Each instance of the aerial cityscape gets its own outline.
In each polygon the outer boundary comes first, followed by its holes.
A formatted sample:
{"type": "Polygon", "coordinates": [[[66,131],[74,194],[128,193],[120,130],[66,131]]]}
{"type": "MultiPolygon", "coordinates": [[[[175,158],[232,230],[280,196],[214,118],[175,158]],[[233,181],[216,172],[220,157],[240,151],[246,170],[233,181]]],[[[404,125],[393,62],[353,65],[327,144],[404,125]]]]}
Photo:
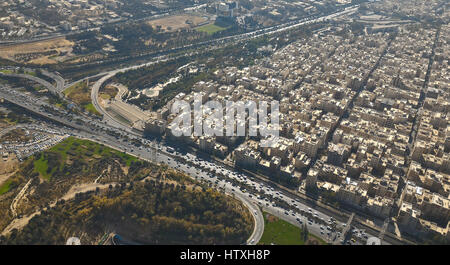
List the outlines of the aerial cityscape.
{"type": "MultiPolygon", "coordinates": [[[[278,245],[450,245],[450,2],[443,0],[170,0],[3,0],[0,7],[0,245],[257,245],[263,252],[254,256],[266,258],[264,247],[278,245]]],[[[215,259],[211,256],[183,252],[179,259],[215,259]]]]}

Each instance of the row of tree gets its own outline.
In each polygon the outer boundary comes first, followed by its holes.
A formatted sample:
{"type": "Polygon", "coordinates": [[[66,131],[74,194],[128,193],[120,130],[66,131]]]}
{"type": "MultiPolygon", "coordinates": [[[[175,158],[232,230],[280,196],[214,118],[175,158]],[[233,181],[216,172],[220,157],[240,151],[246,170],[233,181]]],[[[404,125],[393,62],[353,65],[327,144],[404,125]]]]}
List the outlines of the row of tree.
{"type": "Polygon", "coordinates": [[[210,189],[205,191],[189,188],[185,185],[171,184],[155,181],[150,181],[145,183],[140,182],[125,188],[121,187],[107,190],[103,194],[79,196],[74,200],[60,203],[55,207],[47,210],[36,216],[20,231],[15,230],[8,236],[2,239],[2,244],[64,244],[67,237],[85,234],[89,235],[81,239],[83,244],[95,244],[97,239],[105,233],[115,232],[133,241],[145,244],[240,244],[246,241],[252,230],[252,219],[250,213],[238,202],[210,189]]]}

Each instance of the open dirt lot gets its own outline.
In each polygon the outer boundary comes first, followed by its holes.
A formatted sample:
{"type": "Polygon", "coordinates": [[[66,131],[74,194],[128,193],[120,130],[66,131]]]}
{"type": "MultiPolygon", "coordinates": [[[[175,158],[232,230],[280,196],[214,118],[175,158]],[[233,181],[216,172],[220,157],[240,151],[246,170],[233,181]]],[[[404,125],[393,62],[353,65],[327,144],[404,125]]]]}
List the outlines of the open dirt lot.
{"type": "MultiPolygon", "coordinates": [[[[16,154],[10,153],[12,154],[9,154],[7,159],[5,161],[4,159],[0,157],[0,180],[2,177],[8,176],[8,178],[10,174],[16,170],[19,163],[15,155],[16,154]]],[[[1,155],[1,151],[0,153],[1,155]]]]}
{"type": "Polygon", "coordinates": [[[182,28],[194,27],[204,22],[208,21],[208,18],[203,16],[197,15],[190,15],[187,14],[183,15],[179,15],[169,16],[164,18],[148,21],[148,24],[155,28],[159,26],[166,31],[175,31],[182,28]]]}
{"type": "Polygon", "coordinates": [[[63,38],[56,38],[54,39],[46,40],[28,43],[9,45],[4,45],[0,46],[0,57],[14,61],[22,62],[26,63],[47,64],[53,64],[58,62],[58,56],[72,52],[72,47],[74,43],[63,38]]]}

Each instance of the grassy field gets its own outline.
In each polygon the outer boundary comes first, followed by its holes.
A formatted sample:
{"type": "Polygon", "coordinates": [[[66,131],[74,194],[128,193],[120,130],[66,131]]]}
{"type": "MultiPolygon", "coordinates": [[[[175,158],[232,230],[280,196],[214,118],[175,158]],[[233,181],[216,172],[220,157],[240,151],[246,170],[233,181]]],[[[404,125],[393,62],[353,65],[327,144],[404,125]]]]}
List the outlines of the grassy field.
{"type": "Polygon", "coordinates": [[[99,90],[99,95],[102,99],[107,100],[114,98],[117,94],[118,93],[118,89],[115,87],[111,85],[106,85],[105,87],[101,88],[100,92],[99,90]]]}
{"type": "Polygon", "coordinates": [[[215,33],[227,29],[223,27],[221,27],[213,24],[209,24],[207,25],[201,26],[195,29],[198,31],[205,32],[210,35],[214,34],[215,33]]]}
{"type": "Polygon", "coordinates": [[[41,85],[37,85],[39,86],[34,86],[33,89],[37,92],[47,89],[47,88],[41,85]]]}
{"type": "Polygon", "coordinates": [[[11,70],[9,70],[3,69],[5,70],[0,70],[0,72],[7,74],[10,74],[15,73],[11,70]]]}
{"type": "Polygon", "coordinates": [[[281,245],[295,245],[316,244],[323,245],[327,243],[319,238],[311,234],[309,234],[308,242],[304,242],[301,236],[302,229],[276,217],[265,212],[263,212],[265,225],[264,232],[259,244],[268,245],[272,244],[281,245]]]}
{"type": "Polygon", "coordinates": [[[102,100],[107,100],[111,99],[111,96],[110,95],[101,93],[99,96],[100,96],[100,98],[104,99],[102,100]]]}
{"type": "Polygon", "coordinates": [[[61,103],[55,103],[54,105],[58,108],[64,108],[64,105],[61,103]]]}
{"type": "Polygon", "coordinates": [[[1,195],[9,191],[11,182],[12,182],[11,180],[7,180],[4,184],[0,186],[0,195],[1,195]]]}
{"type": "MultiPolygon", "coordinates": [[[[4,73],[5,74],[18,74],[21,72],[12,71],[14,70],[2,69],[4,70],[0,70],[0,72],[4,73]]],[[[31,71],[27,71],[22,73],[22,74],[28,75],[36,77],[38,75],[35,72],[31,71]]]]}
{"type": "Polygon", "coordinates": [[[73,97],[76,92],[84,91],[87,90],[87,82],[85,81],[81,82],[79,82],[64,90],[63,92],[65,96],[70,98],[71,96],[73,97]]]}
{"type": "Polygon", "coordinates": [[[53,170],[54,171],[49,173],[47,172],[48,168],[48,160],[45,159],[43,155],[41,155],[41,156],[38,160],[34,161],[34,167],[35,171],[39,173],[42,178],[49,180],[51,175],[56,169],[55,167],[53,170]]]}
{"type": "Polygon", "coordinates": [[[33,72],[27,71],[29,72],[24,72],[24,74],[29,75],[36,77],[38,75],[34,72],[33,72]]]}
{"type": "Polygon", "coordinates": [[[87,103],[89,104],[83,105],[81,106],[87,111],[93,114],[98,115],[100,116],[101,114],[97,111],[92,103],[87,103]]]}
{"type": "Polygon", "coordinates": [[[88,86],[86,81],[81,82],[77,83],[63,91],[64,95],[72,101],[79,105],[80,106],[86,111],[96,115],[101,115],[95,108],[92,103],[91,100],[90,92],[91,92],[88,86]]]}
{"type": "Polygon", "coordinates": [[[139,160],[135,157],[127,154],[110,148],[91,141],[70,137],[49,149],[45,152],[50,152],[56,154],[59,158],[55,167],[55,160],[50,162],[44,151],[39,157],[29,158],[34,160],[34,171],[39,173],[43,179],[50,180],[54,172],[58,170],[63,170],[64,166],[74,160],[82,160],[89,163],[90,162],[102,158],[114,156],[118,156],[123,158],[128,166],[134,161],[139,160]],[[54,166],[52,166],[49,171],[49,164],[53,164],[54,166]]]}

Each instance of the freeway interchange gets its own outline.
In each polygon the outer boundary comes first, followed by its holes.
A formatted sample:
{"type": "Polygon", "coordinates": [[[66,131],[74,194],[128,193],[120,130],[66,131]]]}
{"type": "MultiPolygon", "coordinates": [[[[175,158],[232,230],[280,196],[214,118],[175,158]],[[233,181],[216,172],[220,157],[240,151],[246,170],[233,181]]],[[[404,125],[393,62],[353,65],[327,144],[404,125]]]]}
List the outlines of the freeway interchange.
{"type": "MultiPolygon", "coordinates": [[[[252,235],[248,240],[246,244],[257,244],[264,232],[264,222],[261,209],[290,223],[299,227],[307,225],[309,232],[322,238],[327,242],[332,243],[339,239],[340,232],[345,226],[345,221],[339,221],[330,216],[303,203],[268,183],[262,182],[241,172],[233,171],[206,159],[202,159],[182,151],[176,151],[164,142],[157,142],[144,139],[140,134],[112,126],[106,122],[95,119],[89,119],[85,117],[81,120],[76,120],[75,114],[61,113],[60,115],[48,113],[43,106],[47,106],[44,101],[23,94],[4,86],[0,86],[0,97],[8,102],[24,108],[48,121],[54,122],[60,126],[60,130],[69,135],[97,142],[138,157],[142,159],[162,164],[184,172],[199,181],[210,184],[241,201],[248,207],[255,220],[255,226],[252,235]],[[294,207],[285,210],[277,201],[282,201],[294,207]],[[136,140],[142,143],[142,147],[136,147],[131,140],[136,140]],[[251,192],[250,189],[243,187],[251,187],[257,192],[251,192]],[[117,136],[111,136],[111,131],[117,136]]],[[[373,237],[362,230],[358,233],[362,237],[373,237]]]]}
{"type": "MultiPolygon", "coordinates": [[[[98,93],[102,85],[119,72],[142,67],[169,59],[163,55],[154,58],[153,62],[118,69],[95,75],[102,78],[95,82],[91,92],[92,105],[103,115],[103,120],[77,115],[56,109],[41,99],[20,93],[5,86],[0,86],[0,97],[8,102],[21,107],[50,122],[58,124],[62,131],[70,135],[101,143],[136,156],[142,159],[166,165],[184,172],[199,181],[209,184],[242,201],[250,211],[255,221],[254,231],[246,244],[257,244],[261,238],[264,231],[264,221],[261,209],[298,227],[307,226],[309,232],[321,238],[329,243],[338,244],[349,244],[353,242],[344,240],[345,236],[340,232],[349,230],[363,241],[370,237],[377,237],[376,230],[365,231],[366,227],[359,224],[352,225],[360,229],[349,229],[346,219],[336,215],[329,211],[325,211],[316,205],[310,205],[305,200],[287,192],[272,184],[231,168],[219,164],[215,161],[200,158],[194,155],[181,150],[176,151],[166,143],[162,141],[156,142],[145,139],[141,133],[136,132],[107,113],[98,102],[98,93]],[[137,141],[143,143],[139,148],[131,143],[137,141]]],[[[323,21],[352,11],[358,6],[354,6],[323,17],[306,19],[256,31],[222,38],[194,45],[189,45],[172,50],[176,52],[181,49],[194,48],[199,45],[223,43],[230,40],[241,41],[284,31],[307,24],[323,21]]],[[[62,91],[70,85],[65,84],[65,80],[58,75],[43,70],[43,74],[55,80],[56,86],[40,78],[23,74],[8,74],[11,76],[28,79],[44,85],[49,91],[58,96],[63,97],[62,91]]],[[[404,243],[386,233],[383,244],[395,244],[404,243]]]]}

